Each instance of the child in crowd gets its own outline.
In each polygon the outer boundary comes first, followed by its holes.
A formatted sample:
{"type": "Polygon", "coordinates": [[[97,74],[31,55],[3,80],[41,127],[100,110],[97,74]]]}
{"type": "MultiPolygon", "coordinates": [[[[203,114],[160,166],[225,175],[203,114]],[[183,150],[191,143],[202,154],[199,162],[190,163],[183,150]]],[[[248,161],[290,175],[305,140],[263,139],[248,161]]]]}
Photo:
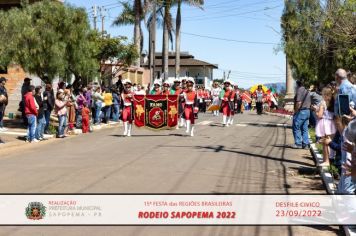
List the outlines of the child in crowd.
{"type": "Polygon", "coordinates": [[[81,113],[82,117],[82,133],[87,133],[89,132],[90,122],[90,109],[88,107],[86,102],[83,103],[82,114],[81,113]]]}
{"type": "Polygon", "coordinates": [[[322,138],[319,142],[323,144],[323,163],[319,166],[330,166],[329,162],[330,152],[329,146],[323,140],[328,138],[332,139],[336,132],[336,127],[334,121],[334,101],[333,92],[331,88],[327,87],[322,90],[322,100],[319,106],[313,105],[312,107],[316,112],[317,118],[317,122],[315,130],[316,130],[316,136],[322,138]]]}

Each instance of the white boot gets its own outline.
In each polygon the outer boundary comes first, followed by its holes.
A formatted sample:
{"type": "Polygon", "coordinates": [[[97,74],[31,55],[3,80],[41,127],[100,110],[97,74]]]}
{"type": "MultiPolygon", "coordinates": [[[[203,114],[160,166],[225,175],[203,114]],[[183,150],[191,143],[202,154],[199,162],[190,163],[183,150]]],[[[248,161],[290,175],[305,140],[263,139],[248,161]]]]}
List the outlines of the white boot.
{"type": "Polygon", "coordinates": [[[124,122],[124,134],[122,135],[127,136],[128,130],[128,122],[124,122]]]}
{"type": "Polygon", "coordinates": [[[233,125],[233,120],[234,122],[233,116],[230,116],[230,123],[229,121],[230,125],[233,125]]]}
{"type": "Polygon", "coordinates": [[[223,126],[225,126],[227,121],[227,116],[225,115],[223,115],[223,126]]]}
{"type": "Polygon", "coordinates": [[[132,128],[132,124],[128,124],[128,129],[127,136],[130,137],[131,135],[132,128]]]}
{"type": "Polygon", "coordinates": [[[187,119],[186,121],[183,117],[182,121],[183,127],[187,127],[187,119]]]}
{"type": "Polygon", "coordinates": [[[228,116],[226,120],[227,120],[226,125],[228,128],[230,124],[230,122],[231,116],[228,116]]]}
{"type": "Polygon", "coordinates": [[[186,122],[186,133],[189,133],[190,131],[190,126],[191,122],[192,121],[188,120],[186,122]]]}
{"type": "Polygon", "coordinates": [[[193,137],[194,135],[194,131],[195,125],[192,125],[191,127],[190,136],[193,137]]]}

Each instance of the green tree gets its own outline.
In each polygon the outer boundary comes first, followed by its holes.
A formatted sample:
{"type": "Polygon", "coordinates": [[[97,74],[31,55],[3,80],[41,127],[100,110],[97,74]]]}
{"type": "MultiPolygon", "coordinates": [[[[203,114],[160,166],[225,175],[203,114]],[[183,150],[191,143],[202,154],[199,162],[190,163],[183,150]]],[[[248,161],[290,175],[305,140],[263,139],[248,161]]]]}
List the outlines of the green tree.
{"type": "Polygon", "coordinates": [[[341,1],[337,0],[328,0],[325,5],[320,4],[323,2],[316,0],[285,0],[285,7],[281,21],[282,31],[283,29],[282,47],[292,67],[295,78],[305,78],[308,83],[320,83],[324,84],[333,80],[333,74],[337,68],[342,67],[352,71],[356,70],[355,62],[356,56],[356,16],[354,13],[356,10],[356,0],[350,0],[341,1]]]}

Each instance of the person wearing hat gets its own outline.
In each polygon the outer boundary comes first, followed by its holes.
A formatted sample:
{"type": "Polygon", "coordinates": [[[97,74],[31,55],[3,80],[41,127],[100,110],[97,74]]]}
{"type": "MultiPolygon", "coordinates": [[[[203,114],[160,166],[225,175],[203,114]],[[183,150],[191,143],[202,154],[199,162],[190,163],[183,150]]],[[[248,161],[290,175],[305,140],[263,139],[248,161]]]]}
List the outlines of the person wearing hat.
{"type": "Polygon", "coordinates": [[[159,80],[155,80],[154,83],[154,85],[153,90],[150,91],[150,95],[161,95],[162,93],[160,88],[161,86],[161,84],[159,80]]]}
{"type": "MultiPolygon", "coordinates": [[[[220,96],[219,98],[221,91],[221,87],[220,89],[219,84],[218,82],[214,82],[213,87],[211,91],[212,103],[213,104],[211,105],[220,106],[220,96]]],[[[215,116],[219,116],[219,110],[215,110],[214,112],[213,110],[213,115],[215,116]]]]}
{"type": "Polygon", "coordinates": [[[5,86],[7,81],[6,78],[2,77],[0,79],[0,132],[8,130],[3,126],[3,120],[5,113],[5,109],[8,103],[8,96],[7,91],[5,86]]]}
{"type": "Polygon", "coordinates": [[[235,93],[233,89],[231,87],[232,82],[230,80],[226,80],[224,83],[224,88],[220,93],[220,99],[222,100],[220,108],[220,110],[223,114],[223,123],[222,121],[223,126],[227,126],[231,125],[233,121],[234,103],[235,97],[235,93]]]}
{"type": "Polygon", "coordinates": [[[184,105],[183,90],[181,87],[181,82],[180,78],[175,77],[177,78],[174,79],[174,83],[170,91],[170,94],[179,96],[178,111],[178,117],[179,119],[176,129],[180,129],[178,128],[181,127],[185,125],[184,112],[184,105]]]}
{"type": "Polygon", "coordinates": [[[194,90],[194,83],[195,83],[193,78],[188,78],[187,83],[187,89],[183,94],[185,104],[184,107],[184,113],[186,120],[186,124],[187,128],[186,129],[186,133],[190,134],[190,136],[194,136],[195,117],[197,117],[197,114],[199,110],[198,105],[197,93],[194,90]]]}
{"type": "Polygon", "coordinates": [[[122,118],[124,126],[124,134],[122,135],[130,137],[131,136],[132,126],[133,118],[134,120],[133,113],[133,98],[134,94],[131,89],[132,85],[131,80],[127,79],[123,81],[124,87],[124,89],[121,95],[122,97],[122,107],[123,105],[122,112],[122,118]]]}
{"type": "Polygon", "coordinates": [[[170,89],[169,91],[170,85],[167,81],[165,81],[162,86],[163,89],[161,95],[170,95],[170,89]]]}

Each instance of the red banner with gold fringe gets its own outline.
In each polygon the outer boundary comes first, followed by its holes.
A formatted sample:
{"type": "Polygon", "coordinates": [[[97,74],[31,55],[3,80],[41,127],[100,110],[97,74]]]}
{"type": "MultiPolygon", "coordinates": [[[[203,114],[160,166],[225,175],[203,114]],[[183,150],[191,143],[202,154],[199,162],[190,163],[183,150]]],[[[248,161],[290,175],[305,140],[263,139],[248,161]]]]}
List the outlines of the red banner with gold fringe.
{"type": "Polygon", "coordinates": [[[138,127],[145,127],[158,130],[161,129],[165,129],[175,127],[178,123],[178,96],[176,95],[134,95],[134,111],[135,125],[138,127]]]}

